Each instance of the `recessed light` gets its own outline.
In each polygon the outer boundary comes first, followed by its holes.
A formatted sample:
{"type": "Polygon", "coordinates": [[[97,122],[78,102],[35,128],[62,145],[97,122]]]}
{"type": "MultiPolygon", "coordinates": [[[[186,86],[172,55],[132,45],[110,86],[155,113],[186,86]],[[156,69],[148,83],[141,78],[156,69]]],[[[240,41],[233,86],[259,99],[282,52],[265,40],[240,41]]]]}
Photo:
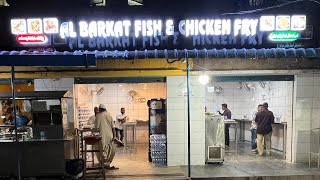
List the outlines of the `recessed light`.
{"type": "Polygon", "coordinates": [[[122,87],[121,83],[120,85],[117,85],[121,87],[122,87]]]}

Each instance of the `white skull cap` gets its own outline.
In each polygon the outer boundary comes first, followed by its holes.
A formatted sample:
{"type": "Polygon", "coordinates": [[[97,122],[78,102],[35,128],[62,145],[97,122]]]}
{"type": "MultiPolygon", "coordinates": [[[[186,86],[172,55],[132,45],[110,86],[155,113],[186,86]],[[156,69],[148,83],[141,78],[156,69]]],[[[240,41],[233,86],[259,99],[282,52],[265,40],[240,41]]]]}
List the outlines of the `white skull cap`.
{"type": "Polygon", "coordinates": [[[106,106],[104,104],[100,104],[99,107],[101,109],[106,109],[106,106]]]}

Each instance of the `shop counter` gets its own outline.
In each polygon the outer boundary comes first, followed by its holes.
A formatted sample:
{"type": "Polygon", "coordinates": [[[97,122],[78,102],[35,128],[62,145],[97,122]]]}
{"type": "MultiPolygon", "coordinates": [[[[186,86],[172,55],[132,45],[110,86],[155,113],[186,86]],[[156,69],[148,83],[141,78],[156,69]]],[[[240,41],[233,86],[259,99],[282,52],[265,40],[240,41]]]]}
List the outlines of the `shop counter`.
{"type": "Polygon", "coordinates": [[[286,122],[282,122],[280,123],[276,123],[272,124],[273,129],[272,138],[272,149],[275,149],[279,151],[283,151],[283,159],[286,159],[286,151],[287,133],[287,124],[286,122]]]}
{"type": "Polygon", "coordinates": [[[135,144],[136,142],[136,128],[137,122],[127,122],[123,124],[124,132],[124,145],[127,146],[129,144],[135,144]]]}
{"type": "Polygon", "coordinates": [[[244,141],[249,141],[252,139],[250,138],[246,138],[246,132],[247,134],[246,130],[249,131],[250,136],[251,135],[250,131],[250,127],[252,122],[252,120],[248,119],[235,119],[235,122],[236,120],[239,124],[239,141],[246,142],[244,141]]]}
{"type": "MultiPolygon", "coordinates": [[[[276,123],[272,124],[273,131],[272,136],[272,149],[283,152],[283,159],[286,159],[286,150],[287,130],[287,124],[286,122],[282,122],[280,123],[276,123]]],[[[239,136],[239,140],[243,142],[251,142],[251,134],[250,129],[252,120],[248,119],[235,119],[239,124],[239,130],[238,134],[239,136]]]]}
{"type": "MultiPolygon", "coordinates": [[[[233,140],[235,141],[235,149],[233,150],[232,151],[230,147],[229,146],[230,150],[228,151],[224,151],[227,152],[233,152],[237,153],[238,151],[238,135],[237,131],[238,127],[238,122],[234,120],[227,120],[225,121],[224,122],[224,123],[230,125],[230,127],[234,127],[235,132],[234,137],[234,139],[232,139],[230,138],[230,141],[233,140]]],[[[230,131],[229,133],[229,137],[232,137],[230,135],[230,131]]]]}
{"type": "Polygon", "coordinates": [[[20,158],[21,167],[21,171],[23,176],[40,176],[61,175],[65,175],[65,167],[66,159],[72,159],[74,154],[73,149],[74,139],[47,139],[46,140],[34,139],[26,141],[15,142],[6,140],[0,140],[0,156],[1,160],[0,171],[0,176],[8,176],[12,174],[17,175],[18,164],[18,159],[20,158]]]}

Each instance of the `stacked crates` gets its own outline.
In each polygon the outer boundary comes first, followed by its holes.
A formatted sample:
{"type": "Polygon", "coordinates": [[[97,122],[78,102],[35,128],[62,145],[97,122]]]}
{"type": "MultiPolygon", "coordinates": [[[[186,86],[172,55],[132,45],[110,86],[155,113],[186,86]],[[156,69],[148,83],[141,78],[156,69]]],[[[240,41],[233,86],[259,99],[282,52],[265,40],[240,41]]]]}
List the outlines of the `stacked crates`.
{"type": "Polygon", "coordinates": [[[160,166],[167,166],[167,157],[166,140],[166,135],[162,134],[156,134],[154,135],[150,135],[151,154],[151,156],[153,165],[160,166]]]}

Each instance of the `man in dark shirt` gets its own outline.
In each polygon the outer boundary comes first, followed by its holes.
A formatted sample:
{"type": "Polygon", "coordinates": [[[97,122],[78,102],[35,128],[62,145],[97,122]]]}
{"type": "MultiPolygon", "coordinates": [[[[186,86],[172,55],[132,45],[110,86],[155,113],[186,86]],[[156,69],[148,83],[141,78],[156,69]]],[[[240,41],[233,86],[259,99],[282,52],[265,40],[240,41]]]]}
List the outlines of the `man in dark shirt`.
{"type": "Polygon", "coordinates": [[[274,116],[272,112],[268,110],[268,103],[264,103],[262,109],[262,111],[257,113],[255,120],[255,121],[257,124],[257,141],[258,153],[261,157],[263,154],[263,146],[262,141],[263,143],[263,138],[265,138],[266,146],[266,154],[269,155],[270,155],[271,147],[271,141],[272,129],[272,125],[274,122],[274,116]]]}
{"type": "MultiPolygon", "coordinates": [[[[231,119],[231,111],[227,108],[227,104],[222,104],[222,110],[224,110],[224,112],[222,113],[219,111],[218,111],[220,115],[222,115],[226,121],[226,119],[231,119]]],[[[230,125],[229,124],[225,124],[225,145],[229,146],[230,142],[229,133],[229,129],[230,125]]]]}

